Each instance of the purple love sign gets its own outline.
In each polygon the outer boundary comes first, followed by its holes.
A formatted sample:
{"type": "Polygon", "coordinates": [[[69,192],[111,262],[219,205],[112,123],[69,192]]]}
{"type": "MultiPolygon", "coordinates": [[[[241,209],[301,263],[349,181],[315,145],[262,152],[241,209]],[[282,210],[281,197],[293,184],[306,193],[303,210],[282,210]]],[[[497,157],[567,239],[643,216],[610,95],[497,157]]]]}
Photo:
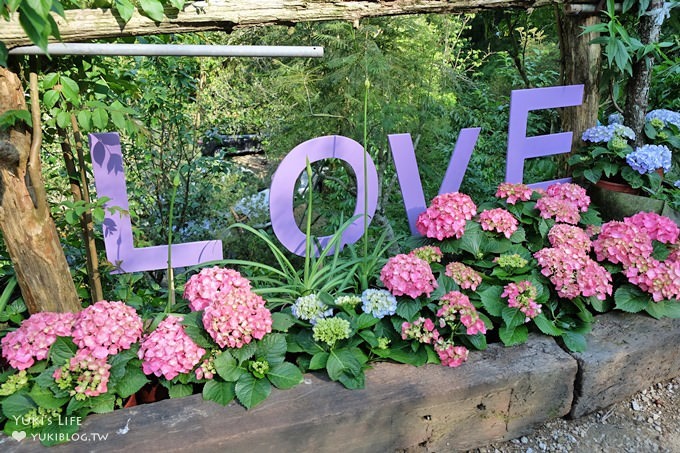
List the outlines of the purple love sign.
{"type": "MultiPolygon", "coordinates": [[[[569,132],[530,137],[526,137],[528,115],[529,111],[543,109],[582,105],[584,85],[563,86],[518,90],[511,91],[510,116],[508,134],[508,145],[506,165],[506,182],[515,183],[522,183],[524,163],[525,159],[558,154],[571,152],[572,137],[573,133],[569,132]]],[[[570,182],[570,178],[561,179],[530,184],[531,188],[546,188],[552,184],[560,182],[570,182]]]]}
{"type": "MultiPolygon", "coordinates": [[[[282,160],[273,177],[270,190],[270,213],[273,230],[278,239],[287,249],[300,256],[304,256],[306,235],[298,227],[294,217],[293,204],[295,185],[299,176],[306,168],[307,162],[311,163],[330,158],[340,159],[348,163],[354,172],[357,183],[354,215],[362,216],[353,221],[343,233],[340,247],[356,242],[363,234],[364,222],[363,215],[368,215],[369,221],[376,212],[378,193],[378,177],[374,163],[368,154],[364,155],[364,149],[358,142],[343,136],[326,136],[312,139],[297,146],[282,160]],[[364,206],[364,190],[367,190],[368,206],[364,206]],[[364,157],[366,161],[366,180],[364,180],[364,157]]],[[[318,237],[321,247],[325,248],[332,236],[318,237]]]]}
{"type": "MultiPolygon", "coordinates": [[[[419,214],[426,210],[426,204],[412,140],[410,134],[393,134],[388,136],[389,143],[394,161],[411,232],[414,235],[420,235],[416,227],[416,222],[419,214]]],[[[439,194],[454,192],[459,190],[473,150],[479,135],[481,128],[467,128],[461,130],[445,175],[439,190],[439,194]]]]}
{"type": "MultiPolygon", "coordinates": [[[[112,273],[124,273],[168,268],[168,246],[157,246],[141,248],[134,248],[131,221],[129,215],[121,214],[119,210],[127,211],[129,207],[120,141],[118,133],[89,134],[90,147],[95,183],[98,196],[111,198],[105,206],[119,208],[112,214],[107,208],[103,225],[103,230],[107,259],[117,268],[112,273]]],[[[223,258],[221,241],[194,242],[172,245],[172,267],[186,267],[223,258]]]]}

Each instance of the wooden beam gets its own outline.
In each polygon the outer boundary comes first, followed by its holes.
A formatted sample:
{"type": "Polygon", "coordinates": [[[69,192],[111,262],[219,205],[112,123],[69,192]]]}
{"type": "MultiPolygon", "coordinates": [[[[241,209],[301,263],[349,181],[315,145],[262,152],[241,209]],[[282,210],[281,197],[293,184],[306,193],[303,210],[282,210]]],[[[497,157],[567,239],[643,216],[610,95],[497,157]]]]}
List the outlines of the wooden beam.
{"type": "MultiPolygon", "coordinates": [[[[181,12],[175,9],[166,10],[167,17],[161,22],[155,22],[136,11],[128,23],[124,24],[116,12],[110,9],[82,9],[66,11],[66,18],[55,16],[63,42],[71,42],[116,37],[203,31],[229,31],[235,28],[258,25],[287,24],[302,22],[340,20],[358,21],[363,18],[383,16],[432,13],[464,13],[488,9],[509,8],[529,9],[559,1],[557,0],[366,0],[361,1],[341,0],[212,0],[189,3],[181,12]]],[[[11,21],[0,26],[0,39],[8,48],[32,44],[19,24],[18,18],[14,17],[11,21]]]]}

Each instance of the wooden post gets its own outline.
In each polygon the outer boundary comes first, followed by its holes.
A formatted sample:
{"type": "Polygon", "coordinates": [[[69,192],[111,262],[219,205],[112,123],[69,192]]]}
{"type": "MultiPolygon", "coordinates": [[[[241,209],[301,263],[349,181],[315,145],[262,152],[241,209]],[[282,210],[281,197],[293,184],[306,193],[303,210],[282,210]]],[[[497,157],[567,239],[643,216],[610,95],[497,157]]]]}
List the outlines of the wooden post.
{"type": "Polygon", "coordinates": [[[558,9],[557,18],[561,58],[561,85],[584,84],[584,100],[582,105],[563,109],[561,113],[561,120],[562,130],[574,132],[572,149],[578,148],[581,143],[581,134],[588,128],[595,126],[597,122],[600,99],[599,88],[601,57],[600,46],[588,44],[599,35],[594,33],[582,34],[582,27],[590,26],[600,22],[599,15],[568,15],[558,9]]]}
{"type": "MultiPolygon", "coordinates": [[[[56,228],[47,208],[45,190],[41,181],[39,153],[30,153],[34,140],[27,125],[19,124],[13,127],[0,130],[0,229],[15,270],[24,301],[30,313],[42,311],[77,312],[81,307],[56,228]]],[[[25,98],[20,80],[15,74],[4,68],[0,68],[0,114],[13,110],[26,110],[25,98]]]]}

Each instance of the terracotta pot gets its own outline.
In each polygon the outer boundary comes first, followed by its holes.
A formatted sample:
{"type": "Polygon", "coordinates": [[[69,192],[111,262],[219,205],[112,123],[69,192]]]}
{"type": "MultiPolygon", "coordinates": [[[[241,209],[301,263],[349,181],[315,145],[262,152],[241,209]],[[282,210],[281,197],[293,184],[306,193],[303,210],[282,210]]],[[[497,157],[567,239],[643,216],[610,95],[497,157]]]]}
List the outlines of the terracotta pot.
{"type": "Polygon", "coordinates": [[[136,397],[136,394],[132,394],[127,400],[124,404],[123,407],[126,408],[133,407],[138,405],[136,397]]]}
{"type": "Polygon", "coordinates": [[[600,179],[596,184],[596,186],[604,190],[608,190],[613,192],[633,194],[638,194],[639,190],[633,188],[627,184],[624,184],[606,180],[600,179]]]}

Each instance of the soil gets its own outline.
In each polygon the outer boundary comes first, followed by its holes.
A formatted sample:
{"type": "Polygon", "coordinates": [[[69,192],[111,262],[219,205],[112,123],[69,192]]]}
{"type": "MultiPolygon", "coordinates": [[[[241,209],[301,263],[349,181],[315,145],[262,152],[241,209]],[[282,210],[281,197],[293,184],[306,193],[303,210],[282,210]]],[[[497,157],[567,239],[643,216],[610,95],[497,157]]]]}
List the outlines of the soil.
{"type": "Polygon", "coordinates": [[[503,443],[495,443],[488,446],[472,450],[466,453],[512,453],[516,452],[529,453],[554,452],[597,453],[601,452],[622,453],[645,453],[649,452],[680,453],[680,377],[668,381],[656,384],[611,407],[574,420],[563,418],[547,422],[531,434],[503,443]]]}

